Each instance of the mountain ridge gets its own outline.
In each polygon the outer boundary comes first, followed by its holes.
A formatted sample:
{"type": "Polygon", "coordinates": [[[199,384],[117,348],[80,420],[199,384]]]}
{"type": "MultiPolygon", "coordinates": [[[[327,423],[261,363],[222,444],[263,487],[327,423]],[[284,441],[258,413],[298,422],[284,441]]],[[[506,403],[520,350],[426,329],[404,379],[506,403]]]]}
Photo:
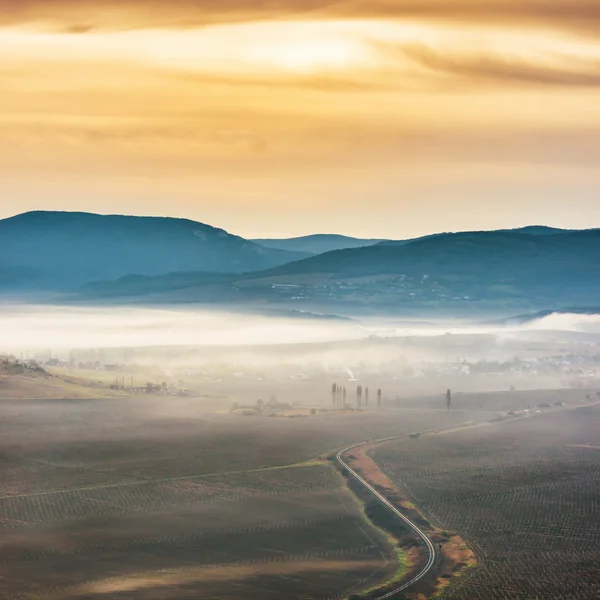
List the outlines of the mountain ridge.
{"type": "Polygon", "coordinates": [[[309,252],[313,254],[318,254],[334,250],[362,247],[373,245],[386,241],[380,238],[359,238],[338,234],[325,234],[321,233],[289,238],[271,238],[253,239],[253,241],[267,248],[279,249],[283,249],[291,251],[298,251],[309,252]]]}
{"type": "Polygon", "coordinates": [[[265,269],[308,256],[307,254],[267,249],[253,242],[201,222],[170,217],[146,217],[123,215],[102,215],[85,212],[51,211],[32,211],[0,220],[0,268],[0,275],[6,274],[0,281],[4,288],[20,285],[19,271],[29,272],[28,286],[60,289],[78,286],[98,279],[114,279],[134,273],[151,276],[177,271],[244,272],[265,269]]]}
{"type": "MultiPolygon", "coordinates": [[[[360,238],[339,234],[312,234],[289,238],[265,238],[251,240],[266,247],[273,248],[309,252],[316,255],[335,250],[351,249],[376,245],[404,245],[425,239],[460,233],[470,233],[467,231],[459,232],[441,232],[423,235],[414,238],[398,239],[366,238],[360,238]]],[[[538,235],[553,235],[577,230],[564,229],[540,225],[531,225],[516,228],[491,230],[492,231],[509,233],[510,232],[538,235]]]]}
{"type": "MultiPolygon", "coordinates": [[[[367,247],[334,251],[276,267],[267,272],[272,275],[288,274],[306,272],[311,270],[307,266],[317,267],[317,272],[334,272],[340,274],[334,269],[341,268],[348,271],[351,266],[356,267],[356,263],[352,263],[351,258],[360,257],[364,260],[369,271],[380,269],[385,266],[393,269],[392,274],[401,266],[395,261],[405,251],[409,252],[416,248],[435,252],[442,245],[446,245],[446,249],[456,246],[455,242],[468,242],[483,241],[496,243],[502,240],[511,239],[530,243],[534,245],[548,239],[554,240],[571,239],[571,236],[600,236],[600,230],[596,229],[585,230],[567,231],[548,236],[542,235],[521,233],[517,230],[513,231],[498,230],[494,231],[481,231],[435,234],[412,240],[407,244],[379,244],[367,247]],[[375,263],[375,259],[384,257],[395,259],[384,263],[375,263]]],[[[494,244],[488,244],[488,250],[493,250],[494,244]]],[[[471,258],[468,254],[464,255],[465,260],[471,258]]],[[[438,256],[443,257],[444,253],[440,252],[438,256]]]]}
{"type": "MultiPolygon", "coordinates": [[[[144,281],[144,289],[151,294],[171,293],[170,299],[184,298],[188,301],[210,301],[218,296],[232,302],[249,301],[294,303],[298,304],[316,302],[325,304],[352,303],[367,306],[394,306],[425,305],[437,307],[453,304],[494,303],[508,303],[515,308],[542,309],[550,305],[580,305],[584,302],[592,305],[600,291],[600,230],[583,230],[545,235],[509,231],[465,232],[423,238],[404,245],[377,245],[360,248],[333,251],[265,270],[241,275],[224,275],[220,282],[206,282],[206,275],[171,274],[178,283],[178,292],[173,295],[173,281],[167,281],[164,276],[144,281]]],[[[127,289],[121,285],[121,292],[135,294],[141,288],[129,285],[127,289]]],[[[119,293],[119,285],[104,283],[105,290],[112,285],[112,293],[119,293]]],[[[103,289],[100,283],[95,292],[103,289]]]]}

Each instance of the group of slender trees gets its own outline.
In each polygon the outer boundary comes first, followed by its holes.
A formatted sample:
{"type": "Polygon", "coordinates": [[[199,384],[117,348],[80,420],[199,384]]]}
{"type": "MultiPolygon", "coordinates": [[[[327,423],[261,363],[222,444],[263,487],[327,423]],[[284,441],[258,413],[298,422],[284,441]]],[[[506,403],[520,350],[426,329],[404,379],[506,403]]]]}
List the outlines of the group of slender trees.
{"type": "MultiPolygon", "coordinates": [[[[347,392],[346,387],[333,383],[331,392],[332,400],[332,405],[336,408],[344,408],[347,403],[347,392]]],[[[365,407],[369,407],[369,388],[358,385],[356,389],[356,408],[363,408],[363,402],[365,407]]],[[[381,389],[377,389],[377,404],[378,408],[381,408],[382,402],[382,393],[381,389]]]]}
{"type": "Polygon", "coordinates": [[[343,408],[346,403],[347,394],[345,386],[340,386],[335,383],[332,386],[332,403],[335,408],[343,408]]]}
{"type": "MultiPolygon", "coordinates": [[[[347,405],[347,392],[346,387],[333,383],[331,393],[333,408],[345,408],[347,405]]],[[[369,388],[358,385],[356,389],[356,408],[360,409],[364,405],[367,409],[369,406],[369,388]]],[[[452,403],[452,393],[450,389],[448,389],[445,394],[446,402],[446,408],[450,410],[452,403]]],[[[381,409],[382,403],[382,389],[377,389],[377,407],[381,409]]]]}
{"type": "MultiPolygon", "coordinates": [[[[356,391],[356,405],[358,408],[362,407],[363,401],[363,387],[359,384],[356,391]]],[[[369,390],[367,386],[364,390],[364,402],[366,407],[370,406],[369,405],[369,390]]]]}

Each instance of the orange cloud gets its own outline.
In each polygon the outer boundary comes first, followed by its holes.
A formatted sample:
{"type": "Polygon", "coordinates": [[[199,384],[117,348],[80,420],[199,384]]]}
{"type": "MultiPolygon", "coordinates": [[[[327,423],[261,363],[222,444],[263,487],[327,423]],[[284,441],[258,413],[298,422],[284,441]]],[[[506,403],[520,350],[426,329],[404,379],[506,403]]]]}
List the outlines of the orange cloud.
{"type": "Polygon", "coordinates": [[[411,59],[428,70],[442,75],[460,78],[472,84],[478,80],[499,84],[572,87],[593,87],[600,86],[600,58],[592,59],[579,56],[565,56],[557,55],[550,57],[551,61],[537,60],[528,60],[510,55],[475,53],[461,55],[451,51],[443,53],[425,45],[406,45],[408,46],[392,48],[391,53],[411,59]]]}
{"type": "Polygon", "coordinates": [[[0,21],[12,24],[46,22],[71,33],[85,33],[94,29],[119,30],[152,27],[195,27],[207,24],[250,21],[254,20],[348,18],[412,19],[442,21],[529,24],[577,29],[594,33],[600,32],[600,0],[279,0],[173,0],[166,2],[159,0],[103,0],[101,4],[87,0],[0,0],[0,21]]]}
{"type": "Polygon", "coordinates": [[[481,212],[480,199],[526,190],[545,204],[560,184],[579,186],[586,198],[597,198],[600,137],[600,50],[593,37],[573,33],[594,31],[600,0],[439,0],[346,0],[237,0],[106,0],[101,7],[87,0],[0,0],[0,185],[24,206],[78,208],[148,212],[135,204],[153,201],[153,213],[191,215],[236,229],[229,219],[270,221],[274,206],[285,204],[295,226],[307,205],[306,226],[310,228],[325,204],[329,205],[331,230],[339,230],[337,218],[365,220],[381,210],[383,224],[393,223],[397,204],[408,210],[430,193],[432,199],[424,219],[455,197],[481,212]]]}

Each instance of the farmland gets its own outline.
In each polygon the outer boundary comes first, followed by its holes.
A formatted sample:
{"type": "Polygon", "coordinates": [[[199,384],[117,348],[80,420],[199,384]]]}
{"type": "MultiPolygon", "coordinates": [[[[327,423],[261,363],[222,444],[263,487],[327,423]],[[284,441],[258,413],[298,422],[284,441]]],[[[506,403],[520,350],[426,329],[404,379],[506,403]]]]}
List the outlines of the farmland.
{"type": "MultiPolygon", "coordinates": [[[[451,505],[466,463],[492,466],[482,474],[490,482],[478,491],[483,503],[491,501],[501,480],[494,472],[499,449],[491,443],[491,431],[502,444],[511,436],[531,438],[533,423],[560,423],[588,409],[569,410],[522,419],[532,394],[514,393],[508,402],[504,395],[456,396],[457,409],[440,409],[440,398],[406,401],[406,407],[361,413],[328,414],[296,419],[249,418],[202,409],[201,399],[129,397],[95,400],[0,401],[0,596],[1,600],[124,599],[249,599],[288,598],[341,599],[374,588],[399,574],[398,555],[389,537],[366,520],[358,498],[347,486],[331,459],[333,451],[366,440],[400,435],[401,440],[369,450],[391,479],[398,479],[428,516],[465,536],[484,559],[480,570],[465,580],[465,598],[514,598],[482,592],[499,581],[480,579],[483,568],[502,576],[478,535],[507,526],[470,513],[477,505],[476,498],[451,505]],[[440,453],[445,443],[457,456],[458,477],[440,453]],[[476,440],[488,440],[488,455],[469,447],[476,440]],[[468,505],[470,517],[460,520],[452,511],[468,505]],[[507,418],[506,403],[517,414],[507,418]]],[[[563,523],[564,533],[595,541],[587,498],[578,497],[578,524],[563,523]]],[[[591,476],[597,456],[575,435],[563,449],[570,456],[589,456],[586,466],[591,476]]],[[[573,406],[583,403],[581,390],[556,394],[573,406]]],[[[527,456],[522,448],[543,448],[541,442],[515,446],[510,457],[527,456]]],[[[527,532],[547,535],[547,527],[531,524],[527,532]]]]}
{"type": "Polygon", "coordinates": [[[600,512],[597,507],[600,496],[600,407],[581,407],[574,410],[497,423],[490,426],[467,429],[385,444],[373,450],[372,457],[438,528],[459,532],[476,552],[480,563],[468,576],[452,581],[442,597],[459,600],[585,600],[600,597],[598,557],[600,553],[600,512]]]}
{"type": "Polygon", "coordinates": [[[384,413],[328,415],[304,419],[252,419],[204,411],[191,399],[162,400],[150,398],[123,398],[101,400],[1,401],[0,406],[0,599],[119,598],[274,598],[291,592],[298,598],[340,598],[393,577],[398,570],[397,554],[385,536],[366,521],[358,502],[325,455],[333,449],[369,436],[403,435],[416,430],[453,426],[489,413],[410,409],[384,413]]]}

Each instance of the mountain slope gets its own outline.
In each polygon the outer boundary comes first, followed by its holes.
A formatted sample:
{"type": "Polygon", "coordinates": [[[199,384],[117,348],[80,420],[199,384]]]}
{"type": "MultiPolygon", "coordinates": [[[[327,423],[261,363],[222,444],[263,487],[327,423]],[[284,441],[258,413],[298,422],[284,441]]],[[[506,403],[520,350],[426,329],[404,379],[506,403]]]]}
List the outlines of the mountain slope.
{"type": "MultiPolygon", "coordinates": [[[[366,247],[378,244],[385,245],[404,245],[425,239],[447,235],[453,235],[450,233],[436,233],[415,238],[399,240],[377,239],[364,239],[334,234],[316,234],[293,238],[275,239],[257,239],[253,241],[267,248],[301,252],[316,255],[331,251],[366,247]]],[[[569,230],[534,225],[510,230],[506,229],[497,231],[529,234],[534,235],[551,235],[568,232],[569,230]]]]}
{"type": "MultiPolygon", "coordinates": [[[[532,235],[556,235],[556,234],[573,232],[574,230],[561,229],[545,226],[532,225],[513,229],[504,229],[489,231],[483,231],[479,233],[518,233],[532,235]]],[[[390,246],[394,245],[401,246],[432,238],[455,235],[455,233],[449,232],[444,232],[440,233],[436,233],[414,238],[402,240],[382,240],[378,245],[386,245],[390,246]]],[[[473,233],[471,232],[459,232],[462,233],[473,233]]]]}
{"type": "Polygon", "coordinates": [[[264,271],[237,276],[224,276],[219,281],[202,274],[186,273],[147,279],[143,281],[98,284],[93,293],[109,290],[113,296],[149,293],[174,301],[212,300],[290,302],[297,306],[302,303],[317,303],[330,306],[340,303],[368,306],[428,305],[434,307],[450,303],[474,304],[478,302],[497,303],[537,310],[545,308],[597,303],[600,292],[600,229],[545,235],[510,232],[484,232],[449,234],[421,239],[405,245],[377,245],[363,248],[334,251],[264,271]]]}
{"type": "Polygon", "coordinates": [[[255,239],[253,241],[267,248],[277,249],[318,254],[335,250],[363,247],[374,245],[385,240],[377,239],[363,239],[334,234],[315,234],[296,238],[276,239],[255,239]]]}
{"type": "Polygon", "coordinates": [[[155,275],[176,271],[243,272],[268,268],[305,257],[306,253],[297,253],[264,248],[257,244],[208,225],[184,219],[104,215],[86,213],[46,212],[39,211],[23,214],[0,221],[0,285],[6,289],[25,286],[52,289],[78,286],[90,281],[117,278],[130,274],[155,275]]]}
{"type": "Polygon", "coordinates": [[[310,273],[330,273],[340,277],[359,277],[383,274],[397,274],[444,277],[477,278],[482,281],[525,278],[539,281],[563,276],[565,282],[574,277],[600,276],[600,230],[587,230],[550,235],[524,234],[516,232],[476,232],[448,234],[423,238],[401,246],[381,244],[370,247],[331,252],[268,270],[268,276],[286,276],[310,273]]]}

